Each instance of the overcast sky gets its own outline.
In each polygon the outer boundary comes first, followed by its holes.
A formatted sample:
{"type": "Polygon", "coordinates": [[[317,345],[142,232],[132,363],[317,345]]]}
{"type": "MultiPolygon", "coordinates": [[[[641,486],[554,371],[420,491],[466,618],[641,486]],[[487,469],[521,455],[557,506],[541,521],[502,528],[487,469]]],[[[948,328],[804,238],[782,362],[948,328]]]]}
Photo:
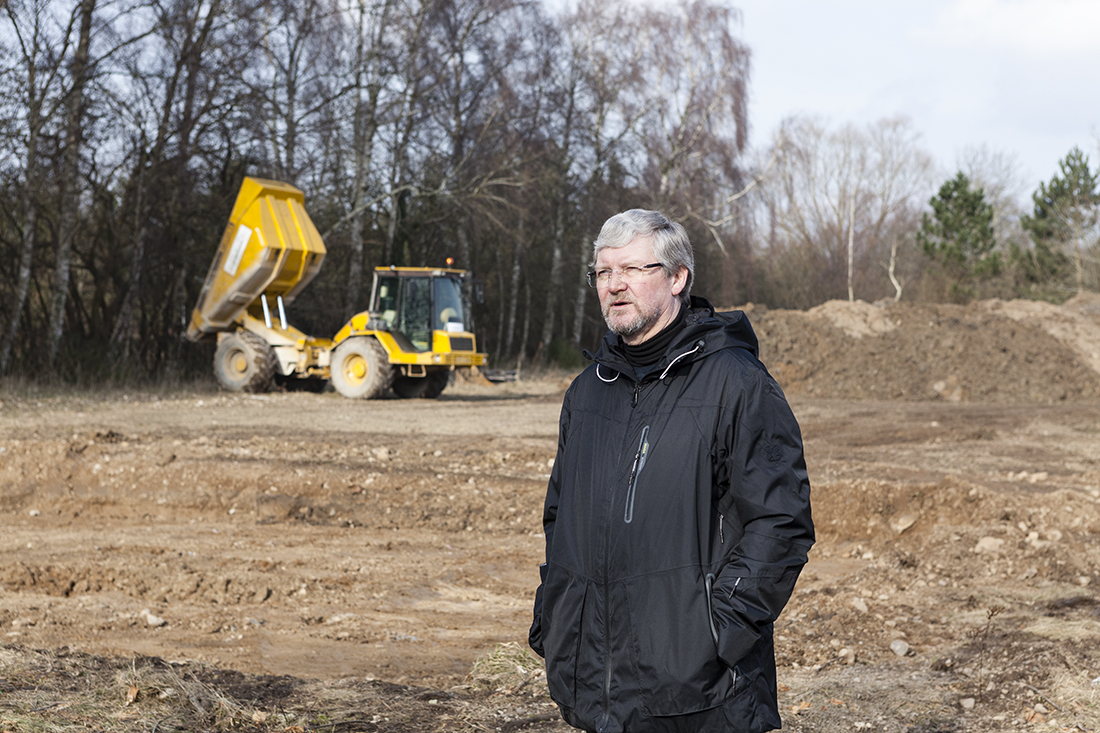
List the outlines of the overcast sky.
{"type": "Polygon", "coordinates": [[[834,126],[847,122],[862,124],[888,116],[907,115],[946,175],[954,171],[959,154],[969,146],[988,145],[993,151],[1014,154],[1027,193],[1056,173],[1058,161],[1076,144],[1088,154],[1094,169],[1100,160],[1100,0],[732,0],[743,13],[742,37],[752,51],[750,94],[751,145],[765,145],[783,117],[803,113],[817,115],[834,126]]]}

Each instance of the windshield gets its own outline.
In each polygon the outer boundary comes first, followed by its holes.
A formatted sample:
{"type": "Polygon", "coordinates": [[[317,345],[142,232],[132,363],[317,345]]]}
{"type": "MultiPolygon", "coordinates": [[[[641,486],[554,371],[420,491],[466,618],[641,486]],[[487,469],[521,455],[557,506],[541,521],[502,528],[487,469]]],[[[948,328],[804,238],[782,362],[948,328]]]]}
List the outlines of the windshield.
{"type": "Polygon", "coordinates": [[[435,316],[433,325],[435,329],[453,332],[465,330],[461,282],[457,279],[446,277],[438,277],[433,279],[433,311],[435,316]]]}
{"type": "Polygon", "coordinates": [[[395,326],[399,309],[399,280],[397,276],[386,276],[378,278],[377,300],[372,308],[387,324],[392,330],[395,326]]]}
{"type": "Polygon", "coordinates": [[[415,350],[423,352],[432,349],[432,330],[455,332],[465,331],[462,286],[461,279],[444,276],[409,276],[385,275],[379,277],[374,308],[375,315],[384,321],[392,332],[402,334],[415,350]]]}
{"type": "Polygon", "coordinates": [[[431,319],[431,296],[428,278],[415,277],[411,278],[401,278],[404,292],[403,302],[398,329],[411,341],[418,351],[428,351],[431,347],[431,334],[432,330],[431,319]]]}

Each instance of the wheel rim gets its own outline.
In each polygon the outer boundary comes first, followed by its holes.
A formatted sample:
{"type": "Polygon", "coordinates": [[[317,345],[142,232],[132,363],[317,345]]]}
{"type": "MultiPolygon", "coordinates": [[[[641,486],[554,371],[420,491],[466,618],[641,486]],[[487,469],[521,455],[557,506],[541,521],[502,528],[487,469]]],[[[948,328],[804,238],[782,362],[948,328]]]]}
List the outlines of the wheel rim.
{"type": "Polygon", "coordinates": [[[247,359],[244,353],[240,351],[236,351],[230,355],[229,362],[230,371],[238,375],[246,374],[248,367],[247,359]]]}
{"type": "Polygon", "coordinates": [[[343,371],[347,382],[353,386],[357,386],[363,383],[366,379],[368,371],[368,365],[365,359],[359,354],[348,355],[343,364],[343,371]]]}

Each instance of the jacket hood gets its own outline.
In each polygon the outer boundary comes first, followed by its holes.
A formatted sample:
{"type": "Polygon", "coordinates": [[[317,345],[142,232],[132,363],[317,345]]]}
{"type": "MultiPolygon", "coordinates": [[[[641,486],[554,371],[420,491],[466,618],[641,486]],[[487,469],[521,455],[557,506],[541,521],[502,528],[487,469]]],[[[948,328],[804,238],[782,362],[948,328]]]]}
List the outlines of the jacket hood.
{"type": "MultiPolygon", "coordinates": [[[[739,348],[748,351],[754,358],[758,356],[758,339],[744,311],[716,312],[710,302],[700,296],[691,296],[684,328],[673,340],[663,356],[649,373],[655,376],[661,375],[672,362],[690,363],[724,349],[739,348]]],[[[603,337],[600,349],[594,354],[584,350],[584,356],[600,365],[617,371],[637,381],[634,370],[626,358],[619,336],[609,331],[603,337]]]]}

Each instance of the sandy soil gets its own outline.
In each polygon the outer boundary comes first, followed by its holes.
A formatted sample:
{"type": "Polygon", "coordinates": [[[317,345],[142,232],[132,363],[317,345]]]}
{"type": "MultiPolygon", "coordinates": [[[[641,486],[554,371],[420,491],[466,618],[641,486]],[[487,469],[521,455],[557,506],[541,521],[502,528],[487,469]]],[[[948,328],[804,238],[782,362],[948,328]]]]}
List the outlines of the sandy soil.
{"type": "MultiPolygon", "coordinates": [[[[153,656],[192,670],[253,705],[261,716],[294,709],[316,724],[318,710],[347,730],[564,730],[523,647],[542,553],[541,504],[556,442],[557,416],[567,379],[559,377],[497,385],[457,384],[436,401],[349,401],[332,394],[231,395],[203,389],[174,393],[0,394],[0,636],[0,729],[25,730],[2,717],[19,707],[17,690],[50,689],[43,654],[55,679],[100,679],[87,671],[63,675],[79,658],[134,661],[153,656]],[[479,675],[475,663],[503,649],[515,649],[513,677],[479,675]]],[[[823,399],[788,374],[786,386],[805,436],[819,541],[777,629],[781,704],[787,729],[798,731],[1100,730],[1100,401],[1087,395],[1093,372],[1068,387],[1074,399],[1009,400],[937,393],[922,401],[823,399]]],[[[55,709],[35,714],[64,722],[66,713],[55,709]]]]}
{"type": "Polygon", "coordinates": [[[517,386],[458,389],[438,401],[351,402],[333,394],[203,395],[164,399],[118,395],[113,399],[56,398],[4,409],[0,421],[0,507],[7,515],[0,551],[0,581],[7,590],[0,608],[0,630],[9,641],[46,648],[61,645],[98,653],[137,653],[214,662],[249,672],[316,677],[366,676],[449,686],[463,680],[474,658],[497,642],[518,638],[539,560],[541,500],[553,455],[560,398],[554,383],[532,394],[517,386]],[[152,626],[141,616],[144,609],[166,622],[152,626]]]}

